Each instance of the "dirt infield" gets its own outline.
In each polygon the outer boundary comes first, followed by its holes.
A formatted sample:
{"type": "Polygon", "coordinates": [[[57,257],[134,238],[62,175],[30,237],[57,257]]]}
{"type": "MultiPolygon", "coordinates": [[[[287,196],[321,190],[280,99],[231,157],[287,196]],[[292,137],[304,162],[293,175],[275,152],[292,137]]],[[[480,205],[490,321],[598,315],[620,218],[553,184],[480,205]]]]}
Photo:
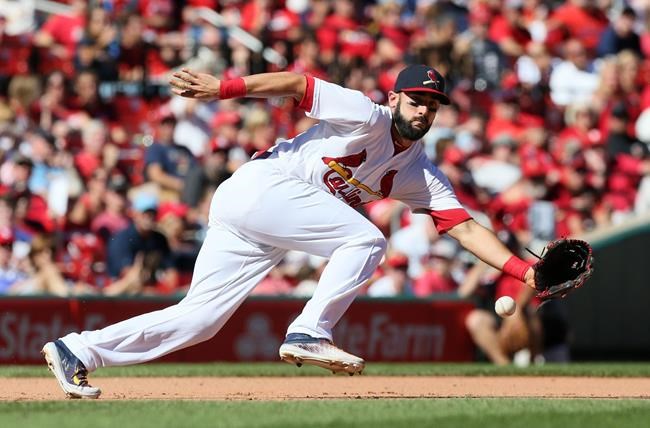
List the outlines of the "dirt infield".
{"type": "MultiPolygon", "coordinates": [[[[316,399],[403,398],[481,397],[607,398],[641,398],[650,399],[650,378],[533,377],[434,377],[418,376],[398,377],[376,376],[329,376],[325,377],[224,377],[150,378],[95,378],[93,382],[103,390],[102,400],[271,400],[316,399]]],[[[28,401],[65,399],[54,378],[7,378],[2,380],[0,391],[0,401],[28,401]]]]}

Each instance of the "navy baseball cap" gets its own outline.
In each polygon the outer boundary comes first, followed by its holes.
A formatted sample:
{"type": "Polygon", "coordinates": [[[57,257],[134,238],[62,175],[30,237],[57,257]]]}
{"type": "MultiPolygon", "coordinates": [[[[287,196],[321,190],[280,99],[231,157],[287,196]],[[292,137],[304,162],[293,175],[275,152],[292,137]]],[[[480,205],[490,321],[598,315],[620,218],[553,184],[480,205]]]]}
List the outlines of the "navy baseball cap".
{"type": "Polygon", "coordinates": [[[411,65],[403,69],[399,74],[396,81],[394,89],[395,92],[425,92],[433,94],[439,100],[441,104],[450,105],[450,100],[445,91],[445,82],[444,78],[438,71],[431,67],[424,65],[418,64],[416,65],[411,65]]]}

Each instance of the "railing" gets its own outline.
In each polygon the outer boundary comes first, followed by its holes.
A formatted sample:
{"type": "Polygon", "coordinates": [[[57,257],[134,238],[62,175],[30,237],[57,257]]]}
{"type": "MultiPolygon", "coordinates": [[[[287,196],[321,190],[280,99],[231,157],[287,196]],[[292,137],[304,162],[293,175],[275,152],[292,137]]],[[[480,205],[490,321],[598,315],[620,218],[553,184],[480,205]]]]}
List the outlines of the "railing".
{"type": "Polygon", "coordinates": [[[196,9],[200,17],[217,28],[227,28],[229,36],[238,41],[252,51],[257,53],[262,52],[263,58],[267,61],[281,68],[286,67],[287,63],[286,59],[274,49],[268,47],[264,47],[263,43],[258,39],[238,26],[227,24],[226,19],[221,15],[212,9],[205,7],[200,7],[196,9]]]}
{"type": "MultiPolygon", "coordinates": [[[[228,24],[226,19],[219,13],[207,7],[199,7],[195,10],[201,18],[212,25],[218,28],[226,28],[229,36],[236,40],[255,53],[261,52],[264,59],[269,62],[281,68],[286,67],[287,63],[286,59],[277,51],[269,47],[265,47],[261,41],[238,26],[228,24]]],[[[68,14],[72,13],[72,8],[64,4],[47,0],[35,0],[34,4],[36,9],[46,13],[59,14],[68,14]]]]}
{"type": "Polygon", "coordinates": [[[72,7],[68,5],[53,1],[45,0],[35,0],[34,5],[35,9],[48,13],[53,14],[60,14],[64,15],[72,13],[72,7]]]}
{"type": "Polygon", "coordinates": [[[598,248],[611,245],[627,238],[627,237],[643,233],[647,233],[650,229],[650,215],[646,214],[634,217],[620,224],[613,226],[601,228],[580,236],[580,238],[590,242],[594,248],[598,248]]]}

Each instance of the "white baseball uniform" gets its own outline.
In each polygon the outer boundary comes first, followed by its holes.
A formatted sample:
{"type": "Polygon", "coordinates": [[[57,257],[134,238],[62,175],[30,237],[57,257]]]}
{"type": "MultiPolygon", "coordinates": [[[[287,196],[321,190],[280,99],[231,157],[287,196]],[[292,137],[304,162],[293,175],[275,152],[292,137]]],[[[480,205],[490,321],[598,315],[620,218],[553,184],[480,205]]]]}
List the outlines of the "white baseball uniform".
{"type": "Polygon", "coordinates": [[[268,151],[242,166],[216,190],[211,204],[208,232],[196,262],[191,287],[185,298],[176,305],[117,323],[100,330],[69,334],[62,339],[67,346],[91,371],[99,367],[133,364],[148,361],[213,337],[261,279],[280,261],[288,250],[298,250],[330,259],[315,291],[302,312],[288,328],[289,333],[305,333],[315,337],[331,339],[333,328],[352,302],[361,287],[374,272],[386,249],[386,241],[382,233],[354,208],[364,203],[385,197],[401,200],[414,210],[429,210],[440,232],[470,218],[458,201],[446,177],[427,159],[420,144],[414,144],[406,150],[396,154],[391,135],[392,114],[390,108],[375,104],[361,93],[308,77],[307,92],[300,105],[320,123],[291,140],[281,142],[268,151]]]}

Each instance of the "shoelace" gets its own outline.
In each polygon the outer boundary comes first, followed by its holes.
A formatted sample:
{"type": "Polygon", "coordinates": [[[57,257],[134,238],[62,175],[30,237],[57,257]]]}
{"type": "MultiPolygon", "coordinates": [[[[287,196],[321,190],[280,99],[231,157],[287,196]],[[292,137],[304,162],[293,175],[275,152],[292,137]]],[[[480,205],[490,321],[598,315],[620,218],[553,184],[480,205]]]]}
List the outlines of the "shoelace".
{"type": "Polygon", "coordinates": [[[76,384],[79,386],[89,386],[89,384],[87,378],[87,371],[83,369],[79,368],[77,368],[73,376],[73,380],[77,379],[76,380],[76,384]]]}

